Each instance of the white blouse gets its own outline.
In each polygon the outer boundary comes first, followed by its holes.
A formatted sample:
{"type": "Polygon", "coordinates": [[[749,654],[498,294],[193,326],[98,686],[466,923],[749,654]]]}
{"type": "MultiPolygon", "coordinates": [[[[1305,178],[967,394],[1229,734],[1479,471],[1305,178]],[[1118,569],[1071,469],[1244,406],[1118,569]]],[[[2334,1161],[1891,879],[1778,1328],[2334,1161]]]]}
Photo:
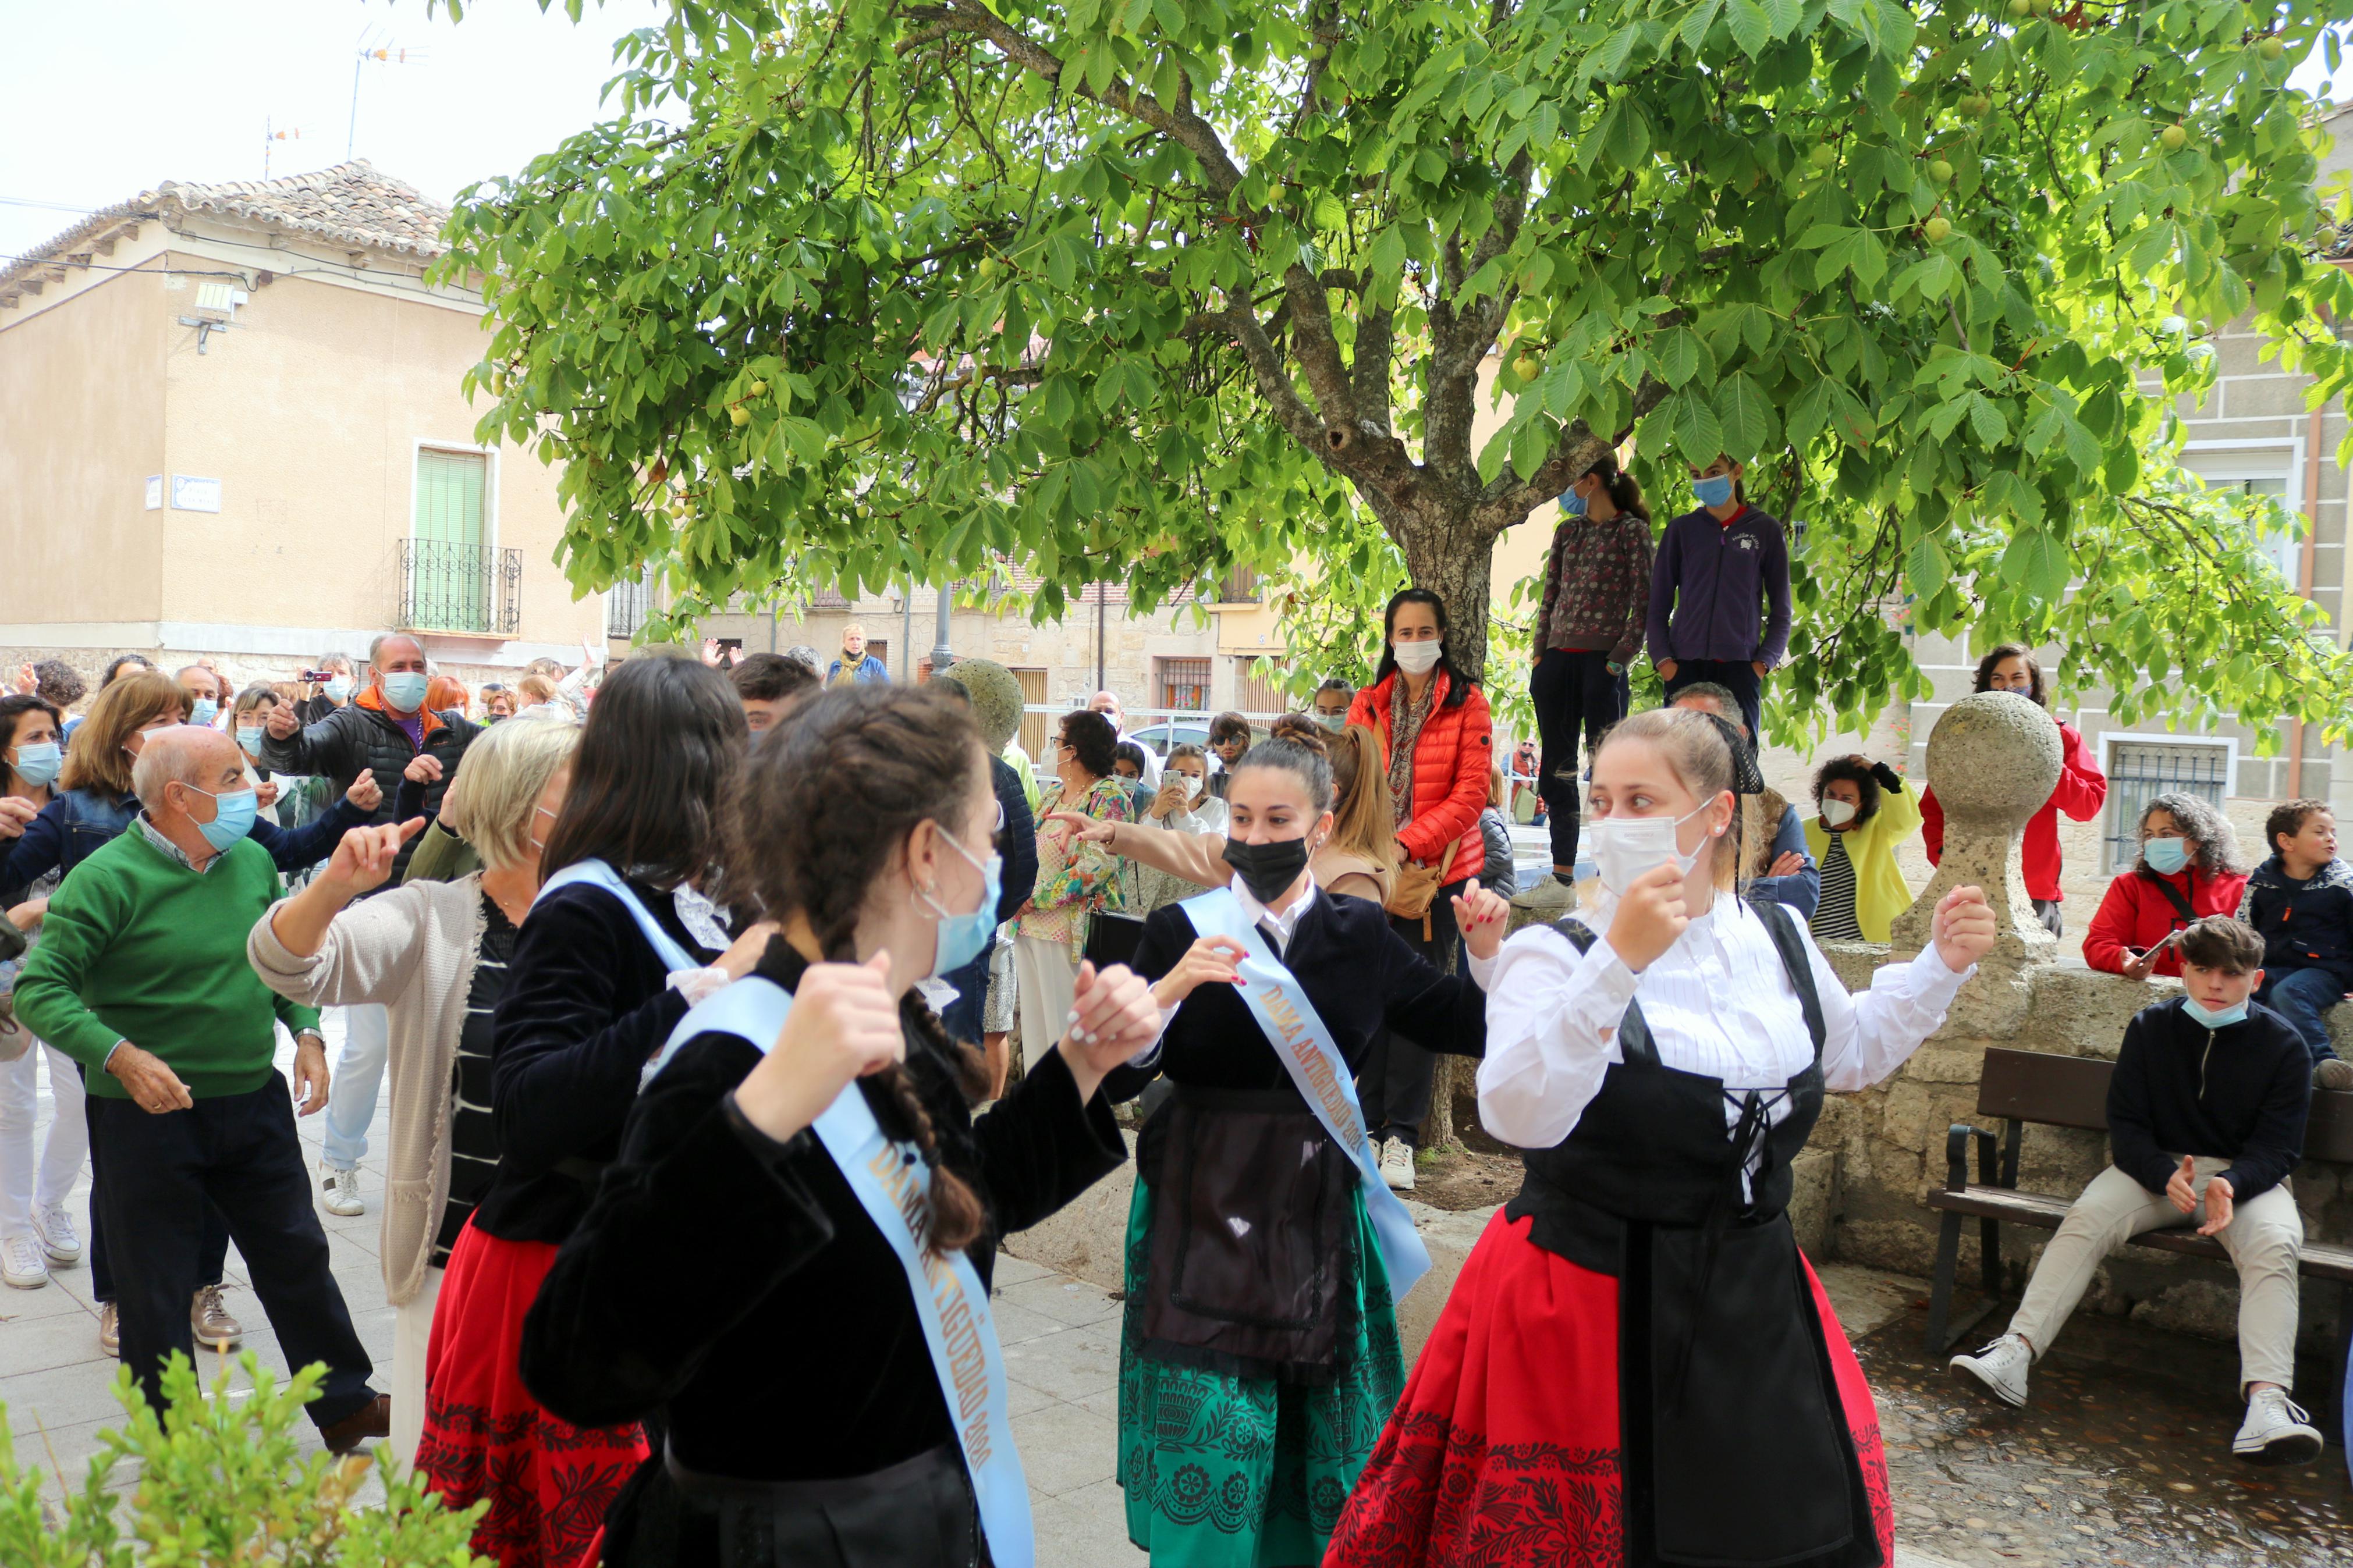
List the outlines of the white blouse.
{"type": "MultiPolygon", "coordinates": [[[[1488,994],[1487,1047],[1476,1078],[1482,1123],[1490,1133],[1518,1147],[1548,1150],[1570,1134],[1620,1054],[1617,1030],[1627,1007],[1638,996],[1659,1058],[1666,1067],[1721,1079],[1727,1089],[1780,1090],[1812,1061],[1812,1044],[1799,998],[1770,935],[1757,914],[1727,896],[1692,921],[1671,949],[1639,974],[1628,968],[1605,938],[1616,900],[1608,899],[1574,917],[1598,935],[1583,955],[1549,926],[1526,929],[1510,938],[1493,960],[1470,959],[1470,973],[1488,994]]],[[[1865,993],[1852,996],[1807,934],[1804,939],[1826,1026],[1821,1062],[1827,1089],[1856,1090],[1889,1076],[1942,1024],[1954,995],[1975,969],[1955,974],[1931,944],[1908,964],[1883,966],[1865,993]]],[[[1789,1112],[1786,1097],[1767,1109],[1774,1123],[1789,1112]]],[[[1727,1124],[1737,1121],[1741,1106],[1727,1097],[1727,1124]]]]}

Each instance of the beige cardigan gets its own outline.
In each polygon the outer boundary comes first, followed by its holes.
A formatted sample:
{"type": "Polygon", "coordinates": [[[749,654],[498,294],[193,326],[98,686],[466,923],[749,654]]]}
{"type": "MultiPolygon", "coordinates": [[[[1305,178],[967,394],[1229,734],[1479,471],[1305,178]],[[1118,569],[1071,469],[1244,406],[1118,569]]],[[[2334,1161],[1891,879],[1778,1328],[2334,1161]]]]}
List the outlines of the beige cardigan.
{"type": "Polygon", "coordinates": [[[350,906],[333,918],[318,954],[306,960],[290,953],[271,930],[276,905],[253,928],[247,945],[249,963],[268,986],[280,995],[312,1005],[386,1005],[390,1012],[388,1069],[391,1098],[387,1192],[382,1230],[381,1267],[389,1300],[396,1306],[410,1302],[421,1289],[448,1194],[451,1152],[451,1086],[458,1046],[484,927],[479,872],[450,882],[410,882],[350,906]]]}

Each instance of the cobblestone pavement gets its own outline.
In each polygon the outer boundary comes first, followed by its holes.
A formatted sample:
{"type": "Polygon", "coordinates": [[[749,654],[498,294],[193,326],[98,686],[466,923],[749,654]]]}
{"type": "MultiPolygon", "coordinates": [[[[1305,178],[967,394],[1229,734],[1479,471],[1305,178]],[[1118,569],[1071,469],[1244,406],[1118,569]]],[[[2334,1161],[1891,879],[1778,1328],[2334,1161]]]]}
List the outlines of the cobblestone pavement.
{"type": "MultiPolygon", "coordinates": [[[[2313,1467],[2276,1469],[2247,1466],[2228,1451],[2242,1413],[2235,1394],[2236,1356],[2231,1346],[2082,1313],[2031,1374],[2028,1406],[2014,1410],[1952,1379],[1943,1362],[1924,1351],[1925,1313],[1915,1310],[1862,1338],[1857,1347],[1878,1399],[1902,1538],[1958,1560],[2059,1568],[2095,1565],[2297,1568],[2353,1563],[2353,1498],[2343,1449],[2331,1445],[2313,1467]]],[[[2307,1386],[2324,1386],[2324,1368],[2304,1368],[2307,1386]]]]}
{"type": "MultiPolygon", "coordinates": [[[[2037,1374],[2035,1403],[2022,1413],[2000,1409],[1958,1389],[1920,1352],[1919,1282],[1834,1264],[1821,1275],[1878,1390],[1899,1515],[1899,1568],[1949,1568],[1953,1564],[2343,1564],[2353,1560],[2353,1504],[2339,1448],[2308,1471],[2249,1470],[2226,1454],[2237,1416],[2227,1347],[2083,1319],[2037,1374]]],[[[1127,1541],[1114,1465],[1119,1305],[1099,1288],[1008,1256],[999,1260],[997,1311],[1010,1380],[1012,1421],[1031,1485],[1041,1568],[1099,1568],[1144,1561],[1127,1541]]],[[[121,1420],[111,1391],[116,1363],[99,1353],[87,1267],[75,1266],[35,1291],[0,1290],[0,1395],[20,1460],[80,1479],[100,1431],[121,1420]]],[[[336,1274],[364,1345],[387,1368],[393,1321],[377,1266],[385,1124],[380,1112],[364,1165],[369,1213],[345,1219],[322,1214],[336,1274]]],[[[264,1365],[282,1375],[285,1363],[232,1251],[229,1303],[264,1365]]],[[[315,1168],[320,1119],[299,1122],[315,1168]]],[[[78,1218],[86,1212],[87,1182],[72,1203],[78,1218]]],[[[201,1370],[209,1381],[220,1363],[206,1353],[201,1370]]],[[[331,1048],[341,1041],[330,1014],[331,1048]]]]}

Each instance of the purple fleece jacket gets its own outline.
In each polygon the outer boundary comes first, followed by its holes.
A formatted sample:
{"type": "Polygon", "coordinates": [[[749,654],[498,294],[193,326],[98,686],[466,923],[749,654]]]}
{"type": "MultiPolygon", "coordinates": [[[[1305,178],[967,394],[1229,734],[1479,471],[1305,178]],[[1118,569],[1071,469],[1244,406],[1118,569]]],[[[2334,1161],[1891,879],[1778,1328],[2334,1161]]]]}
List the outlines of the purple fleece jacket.
{"type": "Polygon", "coordinates": [[[1753,508],[1746,508],[1725,525],[1702,508],[1672,520],[1657,547],[1648,613],[1648,640],[1653,660],[1689,659],[1780,663],[1786,654],[1791,617],[1788,550],[1780,521],[1753,508]]]}

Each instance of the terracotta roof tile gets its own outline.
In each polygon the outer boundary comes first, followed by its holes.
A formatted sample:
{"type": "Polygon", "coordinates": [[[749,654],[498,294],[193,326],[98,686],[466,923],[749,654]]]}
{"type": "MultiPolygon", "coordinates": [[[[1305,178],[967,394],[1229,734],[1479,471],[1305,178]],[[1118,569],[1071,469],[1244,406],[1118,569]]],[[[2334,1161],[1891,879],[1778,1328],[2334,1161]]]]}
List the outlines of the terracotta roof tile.
{"type": "Polygon", "coordinates": [[[187,214],[214,214],[313,236],[349,247],[431,259],[446,249],[438,237],[450,211],[405,183],[379,172],[367,160],[359,159],[324,169],[276,180],[209,184],[173,181],[98,212],[27,252],[0,273],[0,297],[14,296],[29,278],[51,268],[126,224],[158,218],[170,226],[187,214]]]}

